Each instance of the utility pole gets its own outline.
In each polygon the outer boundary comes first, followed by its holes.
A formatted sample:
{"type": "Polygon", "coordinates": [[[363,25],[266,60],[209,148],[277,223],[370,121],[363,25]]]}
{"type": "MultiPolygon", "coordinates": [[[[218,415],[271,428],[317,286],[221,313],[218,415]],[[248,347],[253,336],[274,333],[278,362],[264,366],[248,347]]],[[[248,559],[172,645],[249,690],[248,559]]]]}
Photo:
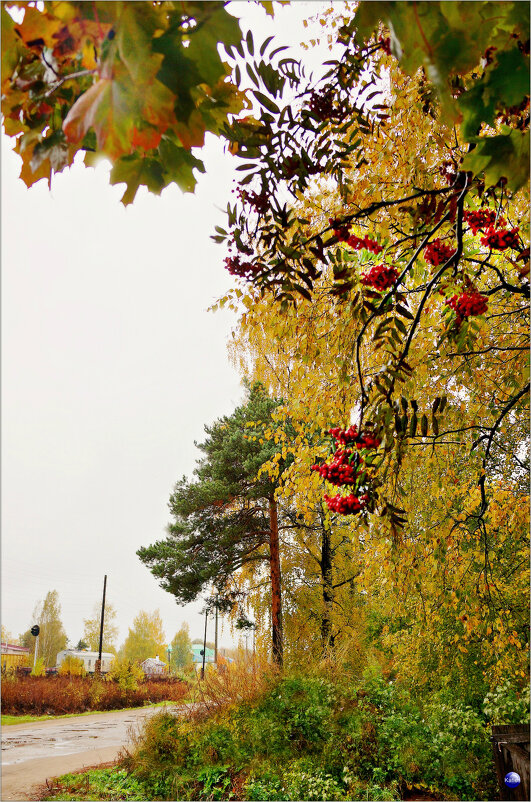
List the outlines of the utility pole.
{"type": "Polygon", "coordinates": [[[95,674],[100,674],[101,672],[102,646],[103,640],[104,618],[106,589],[107,575],[105,575],[104,578],[103,592],[100,625],[99,648],[99,654],[95,669],[95,674]]]}
{"type": "Polygon", "coordinates": [[[208,611],[205,609],[205,628],[204,633],[203,654],[201,674],[201,679],[204,679],[205,671],[206,646],[207,626],[208,611]]]}

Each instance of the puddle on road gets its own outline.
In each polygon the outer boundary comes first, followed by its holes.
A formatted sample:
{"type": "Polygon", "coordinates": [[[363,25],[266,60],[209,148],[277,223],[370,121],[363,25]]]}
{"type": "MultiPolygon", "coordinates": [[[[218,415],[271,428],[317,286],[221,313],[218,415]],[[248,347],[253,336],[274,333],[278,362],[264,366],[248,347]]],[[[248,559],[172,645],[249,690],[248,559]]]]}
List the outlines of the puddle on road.
{"type": "Polygon", "coordinates": [[[54,722],[54,728],[42,727],[32,730],[31,725],[11,735],[8,728],[4,727],[2,733],[2,764],[6,765],[23,762],[59,753],[64,754],[69,752],[74,753],[101,748],[124,745],[129,741],[132,730],[136,729],[151,713],[139,711],[137,715],[129,714],[121,718],[106,719],[105,715],[91,720],[75,721],[54,722]]]}

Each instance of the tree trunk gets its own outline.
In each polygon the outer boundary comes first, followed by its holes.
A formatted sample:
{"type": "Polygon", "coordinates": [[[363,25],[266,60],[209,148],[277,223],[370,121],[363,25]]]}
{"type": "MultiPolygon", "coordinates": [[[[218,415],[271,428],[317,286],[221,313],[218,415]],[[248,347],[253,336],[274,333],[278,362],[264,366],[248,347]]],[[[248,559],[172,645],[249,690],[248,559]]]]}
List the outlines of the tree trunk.
{"type": "Polygon", "coordinates": [[[272,609],[272,654],[274,662],[281,668],[283,664],[282,610],[281,599],[281,584],[280,561],[278,527],[277,505],[275,500],[272,497],[269,501],[270,527],[270,562],[272,609]]]}
{"type": "Polygon", "coordinates": [[[332,624],[331,617],[334,598],[332,568],[331,534],[329,525],[323,521],[323,532],[320,564],[322,579],[323,611],[321,625],[321,636],[323,657],[325,656],[328,650],[334,647],[334,637],[332,633],[332,624]]]}

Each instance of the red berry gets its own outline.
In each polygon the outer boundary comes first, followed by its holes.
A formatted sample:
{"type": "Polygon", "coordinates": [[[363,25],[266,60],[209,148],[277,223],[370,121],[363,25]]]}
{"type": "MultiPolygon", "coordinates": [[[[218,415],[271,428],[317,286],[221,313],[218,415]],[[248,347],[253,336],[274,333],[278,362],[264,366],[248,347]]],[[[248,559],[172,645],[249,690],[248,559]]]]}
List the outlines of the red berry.
{"type": "Polygon", "coordinates": [[[434,266],[437,266],[449,260],[455,253],[455,249],[444,243],[439,239],[435,239],[425,248],[424,253],[425,261],[434,266]]]}
{"type": "Polygon", "coordinates": [[[458,319],[464,319],[470,316],[474,316],[484,314],[488,308],[488,301],[487,297],[482,295],[476,291],[469,293],[464,293],[460,296],[455,295],[446,302],[456,313],[458,319]]]}

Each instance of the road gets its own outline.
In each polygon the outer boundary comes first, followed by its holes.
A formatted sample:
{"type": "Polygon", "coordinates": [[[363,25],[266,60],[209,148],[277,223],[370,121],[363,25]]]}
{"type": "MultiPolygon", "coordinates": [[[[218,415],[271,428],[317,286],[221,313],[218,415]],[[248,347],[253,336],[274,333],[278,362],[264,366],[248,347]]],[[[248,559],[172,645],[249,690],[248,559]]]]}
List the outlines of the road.
{"type": "MultiPolygon", "coordinates": [[[[117,760],[121,750],[130,740],[131,733],[149,716],[161,711],[161,707],[152,707],[87,715],[32,723],[6,726],[2,728],[2,801],[19,800],[25,802],[34,798],[38,788],[46,783],[47,779],[86,767],[117,760]]],[[[170,709],[175,710],[173,704],[170,709]]]]}

